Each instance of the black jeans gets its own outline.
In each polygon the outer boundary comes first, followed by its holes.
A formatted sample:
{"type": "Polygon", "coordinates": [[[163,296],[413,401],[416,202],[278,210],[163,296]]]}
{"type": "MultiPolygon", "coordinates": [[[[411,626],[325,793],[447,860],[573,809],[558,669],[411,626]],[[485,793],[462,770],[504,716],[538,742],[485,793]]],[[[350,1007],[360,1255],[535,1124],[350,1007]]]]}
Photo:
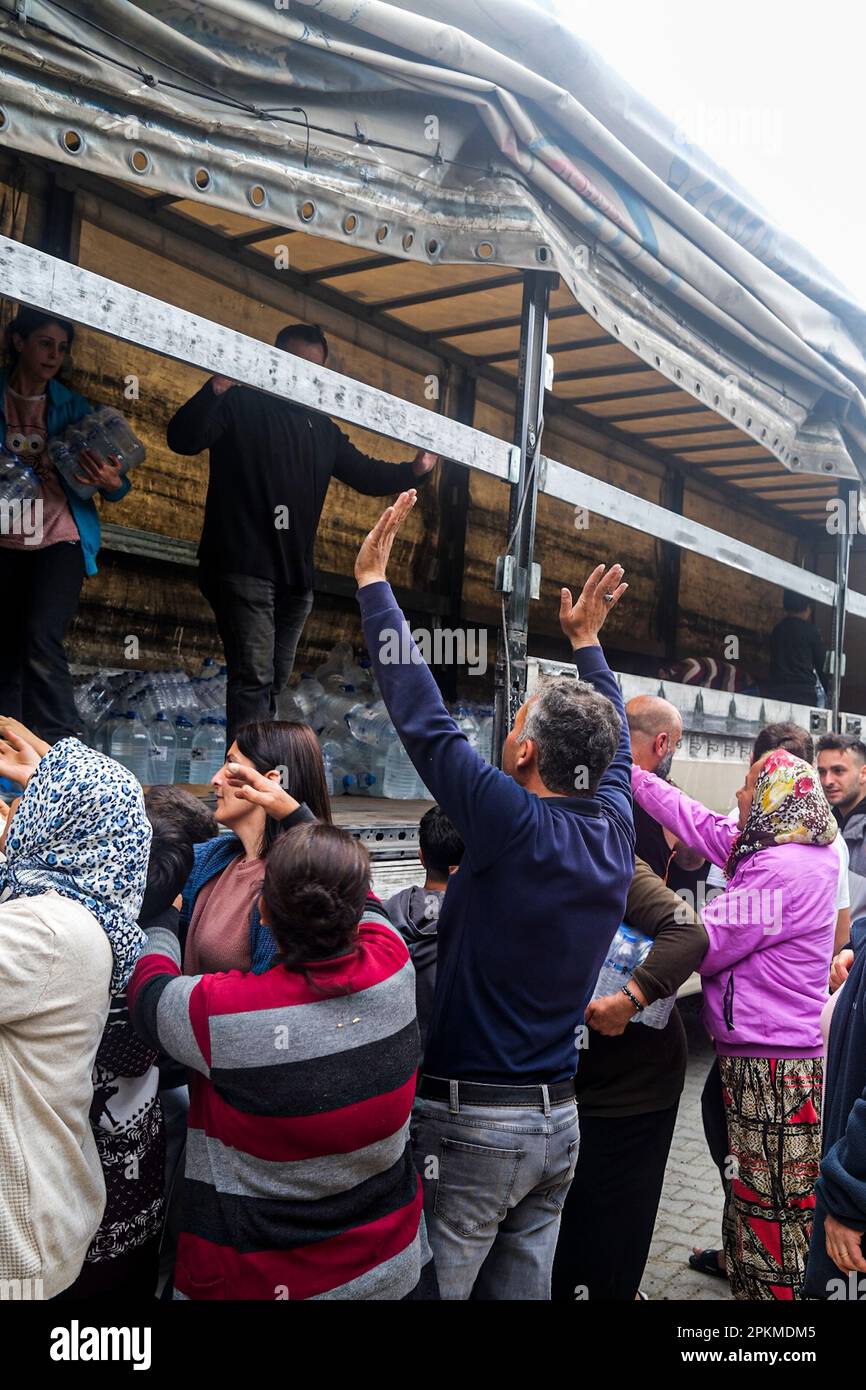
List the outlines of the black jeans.
{"type": "Polygon", "coordinates": [[[726,1191],[727,1183],[725,1175],[728,1163],[729,1145],[727,1119],[723,1097],[721,1076],[718,1057],[708,1073],[701,1096],[702,1121],[707,1145],[714,1162],[719,1170],[722,1186],[726,1191]]]}
{"type": "Polygon", "coordinates": [[[639,1288],[652,1238],[678,1108],[678,1104],[665,1110],[631,1117],[592,1117],[579,1112],[580,1140],[576,1173],[565,1200],[553,1269],[552,1300],[574,1302],[578,1286],[582,1300],[634,1301],[639,1288]]]}
{"type": "Polygon", "coordinates": [[[279,718],[279,701],[291,674],[300,637],[313,604],[312,590],[300,594],[272,581],[249,575],[220,573],[204,567],[200,572],[199,584],[203,594],[213,609],[227,664],[227,743],[231,743],[238,729],[248,722],[279,718]]]}
{"type": "Polygon", "coordinates": [[[72,680],[64,647],[65,634],[77,610],[84,574],[84,562],[80,543],[59,542],[42,549],[12,549],[0,545],[0,594],[3,598],[5,625],[0,644],[0,713],[19,719],[49,743],[80,732],[81,724],[74,701],[72,680]]]}

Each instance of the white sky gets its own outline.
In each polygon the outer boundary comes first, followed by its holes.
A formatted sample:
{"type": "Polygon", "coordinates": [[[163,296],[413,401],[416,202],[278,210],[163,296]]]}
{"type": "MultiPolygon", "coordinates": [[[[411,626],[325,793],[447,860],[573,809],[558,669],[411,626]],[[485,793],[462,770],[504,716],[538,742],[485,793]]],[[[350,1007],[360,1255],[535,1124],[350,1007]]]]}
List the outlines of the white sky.
{"type": "Polygon", "coordinates": [[[866,5],[854,0],[723,0],[594,0],[546,0],[549,5],[625,79],[680,125],[740,183],[775,222],[813,253],[866,307],[866,5]]]}

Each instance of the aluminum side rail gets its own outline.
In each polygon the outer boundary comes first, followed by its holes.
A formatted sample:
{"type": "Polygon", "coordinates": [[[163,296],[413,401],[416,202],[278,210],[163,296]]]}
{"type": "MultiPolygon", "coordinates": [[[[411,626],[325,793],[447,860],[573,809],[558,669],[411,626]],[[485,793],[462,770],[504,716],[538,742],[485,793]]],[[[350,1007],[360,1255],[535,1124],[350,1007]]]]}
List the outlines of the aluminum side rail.
{"type": "Polygon", "coordinates": [[[0,278],[4,295],[170,358],[234,380],[421,449],[433,451],[506,481],[517,480],[520,453],[506,442],[335,371],[310,363],[227,327],[5,237],[0,237],[0,278]]]}
{"type": "MultiPolygon", "coordinates": [[[[230,378],[393,439],[431,451],[509,483],[518,481],[521,450],[502,440],[349,377],[286,354],[255,339],[5,237],[0,237],[0,275],[5,296],[179,361],[230,378]]],[[[774,584],[794,589],[814,601],[833,606],[838,593],[835,583],[549,458],[541,460],[541,492],[710,558],[774,584]]],[[[866,595],[848,590],[846,607],[849,614],[866,618],[866,595]]]]}

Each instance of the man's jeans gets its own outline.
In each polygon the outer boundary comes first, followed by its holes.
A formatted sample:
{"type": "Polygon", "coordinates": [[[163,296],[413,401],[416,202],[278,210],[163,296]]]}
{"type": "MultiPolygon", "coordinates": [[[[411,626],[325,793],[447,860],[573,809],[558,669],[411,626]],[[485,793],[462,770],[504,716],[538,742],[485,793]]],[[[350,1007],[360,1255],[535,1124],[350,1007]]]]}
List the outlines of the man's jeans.
{"type": "Polygon", "coordinates": [[[227,664],[227,744],[231,743],[240,727],[249,722],[278,718],[280,698],[291,675],[300,637],[313,604],[313,591],[297,594],[267,579],[241,574],[220,574],[204,568],[199,575],[200,589],[213,609],[227,664]]]}
{"type": "Polygon", "coordinates": [[[579,1139],[576,1101],[572,1100],[550,1105],[546,1111],[529,1107],[460,1105],[455,1114],[445,1102],[416,1097],[412,1121],[414,1161],[423,1181],[425,1214],[442,1300],[549,1300],[551,1291],[551,1274],[563,1205],[575,1171],[579,1139]]]}

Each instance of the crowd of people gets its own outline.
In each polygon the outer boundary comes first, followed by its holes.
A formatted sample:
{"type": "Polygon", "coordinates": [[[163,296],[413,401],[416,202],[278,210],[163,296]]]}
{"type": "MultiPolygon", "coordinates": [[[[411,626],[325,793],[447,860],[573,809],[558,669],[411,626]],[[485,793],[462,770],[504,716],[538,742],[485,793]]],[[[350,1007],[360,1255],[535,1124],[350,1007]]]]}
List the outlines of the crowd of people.
{"type": "Polygon", "coordinates": [[[562,589],[559,618],[578,676],[549,678],[518,711],[497,769],[479,756],[452,719],[386,580],[391,545],[416,496],[410,490],[389,507],[362,546],[355,566],[364,636],[392,722],[435,803],[419,826],[424,883],[379,902],[362,843],[332,824],[319,744],[308,726],[266,717],[236,725],[215,788],[214,814],[180,787],[143,790],[126,769],[69,736],[50,741],[7,714],[0,722],[0,773],[18,785],[0,842],[0,1280],[27,1283],[44,1299],[255,1299],[638,1300],[686,1071],[686,1037],[676,1008],[662,1028],[636,1026],[642,1013],[700,971],[706,1025],[717,1055],[703,1098],[705,1129],[725,1193],[722,1248],[693,1252],[693,1266],[747,1300],[853,1297],[866,1264],[866,1028],[863,936],[866,875],[866,747],[856,739],[828,734],[814,751],[807,731],[781,724],[761,731],[734,815],[715,815],[669,780],[683,725],[667,701],[642,696],[625,707],[598,635],[627,588],[621,567],[596,567],[576,601],[562,589]],[[616,992],[594,998],[599,971],[622,922],[651,938],[650,952],[616,992]],[[406,629],[407,662],[378,661],[385,633],[406,629]],[[715,894],[695,889],[709,864],[719,871],[715,894]]]}

